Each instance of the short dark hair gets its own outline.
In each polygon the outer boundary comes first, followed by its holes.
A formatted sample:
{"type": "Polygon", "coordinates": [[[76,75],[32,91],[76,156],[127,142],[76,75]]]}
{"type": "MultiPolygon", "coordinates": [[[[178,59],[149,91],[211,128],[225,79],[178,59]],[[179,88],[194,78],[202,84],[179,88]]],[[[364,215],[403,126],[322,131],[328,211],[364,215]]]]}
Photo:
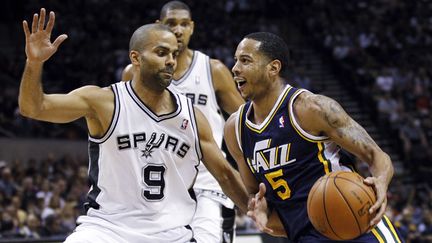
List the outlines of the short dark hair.
{"type": "Polygon", "coordinates": [[[171,29],[168,27],[162,24],[157,23],[153,23],[151,24],[147,24],[140,27],[136,30],[135,31],[132,36],[129,43],[129,52],[133,50],[141,52],[143,49],[143,43],[147,38],[147,37],[151,35],[150,31],[167,31],[172,33],[171,29]]]}
{"type": "Polygon", "coordinates": [[[171,1],[163,5],[163,6],[160,13],[160,20],[164,19],[165,18],[168,11],[171,10],[186,10],[189,14],[192,19],[192,16],[191,11],[188,5],[183,2],[179,1],[171,1]]]}
{"type": "Polygon", "coordinates": [[[279,60],[281,63],[281,77],[288,77],[289,73],[288,74],[289,64],[289,56],[290,54],[288,46],[284,40],[280,37],[272,33],[266,32],[256,32],[247,35],[243,38],[251,39],[255,40],[261,43],[258,50],[261,52],[271,60],[279,60]]]}

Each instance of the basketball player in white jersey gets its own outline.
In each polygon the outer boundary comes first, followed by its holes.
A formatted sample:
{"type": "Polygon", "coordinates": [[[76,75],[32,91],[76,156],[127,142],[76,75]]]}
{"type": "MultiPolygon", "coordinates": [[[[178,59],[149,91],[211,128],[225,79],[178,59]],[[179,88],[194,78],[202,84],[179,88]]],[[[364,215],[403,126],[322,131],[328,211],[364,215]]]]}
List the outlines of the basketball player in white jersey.
{"type": "Polygon", "coordinates": [[[66,239],[66,243],[85,242],[132,242],[196,242],[193,231],[189,225],[196,210],[196,202],[191,191],[197,172],[197,167],[201,158],[210,171],[217,179],[226,194],[232,198],[242,210],[246,211],[248,197],[239,175],[224,158],[213,138],[208,122],[199,110],[195,109],[189,99],[182,95],[175,94],[167,89],[171,81],[176,64],[178,49],[176,37],[167,26],[159,24],[144,25],[136,30],[130,40],[130,58],[136,75],[131,81],[115,83],[109,87],[85,86],[66,94],[45,94],[42,89],[41,78],[44,63],[54,54],[61,43],[68,37],[64,34],[59,36],[51,44],[50,37],[54,24],[55,16],[52,11],[49,15],[49,20],[45,28],[45,9],[41,9],[40,16],[35,13],[30,30],[25,20],[23,24],[26,40],[26,50],[27,59],[20,86],[19,105],[21,114],[34,119],[58,123],[65,123],[84,117],[89,130],[89,175],[92,186],[88,195],[87,214],[78,218],[79,227],[66,239]]]}
{"type": "MultiPolygon", "coordinates": [[[[195,26],[191,18],[191,11],[187,5],[179,1],[171,1],[162,6],[159,22],[169,27],[175,33],[179,47],[179,54],[177,58],[177,67],[174,73],[173,81],[169,88],[176,92],[184,94],[191,99],[194,105],[204,114],[211,125],[215,141],[221,148],[223,137],[223,129],[225,121],[221,113],[221,108],[228,114],[235,112],[244,101],[237,90],[231,74],[224,64],[218,60],[210,58],[206,55],[196,50],[191,50],[188,45],[195,26]]],[[[217,182],[206,169],[204,165],[200,163],[199,172],[194,188],[197,195],[198,209],[192,224],[198,241],[209,243],[233,242],[235,212],[233,208],[234,204],[223,193],[217,182]]],[[[132,80],[133,73],[131,69],[131,64],[124,69],[122,80],[132,80]]]]}

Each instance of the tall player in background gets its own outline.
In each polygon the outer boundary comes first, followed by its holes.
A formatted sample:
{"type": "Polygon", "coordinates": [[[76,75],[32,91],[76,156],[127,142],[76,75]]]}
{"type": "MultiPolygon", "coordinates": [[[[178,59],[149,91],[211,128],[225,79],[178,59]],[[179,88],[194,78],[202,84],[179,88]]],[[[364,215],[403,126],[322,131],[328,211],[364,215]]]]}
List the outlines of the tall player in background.
{"type": "Polygon", "coordinates": [[[64,34],[57,37],[52,44],[50,40],[55,18],[53,11],[49,15],[49,20],[45,28],[45,9],[41,9],[40,15],[34,14],[30,31],[26,21],[23,22],[26,43],[25,50],[27,58],[20,86],[19,99],[20,114],[34,119],[58,123],[65,123],[81,118],[85,118],[89,134],[89,178],[92,185],[87,197],[86,214],[79,217],[77,221],[79,225],[65,241],[69,243],[81,242],[113,242],[148,243],[158,242],[173,243],[195,242],[193,229],[189,226],[196,209],[196,202],[191,192],[194,180],[198,172],[197,167],[201,159],[216,178],[224,190],[238,205],[242,210],[246,211],[248,196],[239,175],[225,159],[214,140],[209,124],[200,111],[194,108],[190,100],[184,96],[171,92],[167,88],[171,82],[176,63],[178,48],[177,39],[171,30],[164,25],[156,24],[144,25],[136,30],[130,39],[129,56],[137,73],[131,81],[115,83],[109,87],[85,86],[74,90],[67,94],[47,94],[43,93],[42,78],[43,65],[57,50],[60,44],[68,37],[64,34]]]}
{"type": "Polygon", "coordinates": [[[225,140],[230,152],[237,162],[240,173],[249,193],[259,193],[251,201],[248,214],[253,217],[260,229],[270,233],[266,227],[268,223],[281,226],[273,219],[267,217],[276,211],[282,223],[282,231],[273,231],[279,235],[286,235],[292,242],[329,242],[329,240],[314,229],[308,218],[306,203],[309,191],[316,180],[330,171],[350,170],[341,164],[339,151],[341,147],[352,153],[368,164],[372,176],[365,179],[365,183],[373,186],[377,195],[377,202],[370,208],[369,213],[377,213],[370,223],[371,231],[349,242],[400,242],[399,237],[388,218],[383,217],[387,202],[386,193],[393,174],[393,167],[389,156],[378,146],[364,129],[350,117],[336,101],[321,95],[316,95],[304,89],[298,89],[287,84],[289,53],[286,43],[278,36],[264,31],[247,35],[238,45],[235,55],[236,62],[232,70],[236,82],[243,97],[249,101],[229,118],[225,126],[225,140]]]}
{"type": "MultiPolygon", "coordinates": [[[[173,80],[169,88],[174,91],[184,94],[191,99],[194,105],[203,112],[211,126],[216,143],[221,147],[223,138],[223,129],[225,121],[222,115],[220,108],[229,114],[235,112],[244,101],[238,92],[230,72],[223,63],[215,59],[211,59],[206,55],[196,50],[192,50],[188,47],[190,39],[194,29],[194,22],[192,21],[190,8],[181,1],[172,1],[165,4],[161,10],[159,22],[169,27],[175,33],[179,47],[179,54],[177,58],[177,67],[175,71],[173,80]]],[[[234,226],[235,214],[233,203],[223,193],[215,178],[210,174],[203,164],[200,164],[198,176],[194,186],[198,203],[198,207],[192,223],[198,242],[214,243],[221,242],[232,242],[234,235],[234,226]]],[[[130,80],[133,76],[134,71],[130,65],[125,68],[121,80],[130,80]]]]}

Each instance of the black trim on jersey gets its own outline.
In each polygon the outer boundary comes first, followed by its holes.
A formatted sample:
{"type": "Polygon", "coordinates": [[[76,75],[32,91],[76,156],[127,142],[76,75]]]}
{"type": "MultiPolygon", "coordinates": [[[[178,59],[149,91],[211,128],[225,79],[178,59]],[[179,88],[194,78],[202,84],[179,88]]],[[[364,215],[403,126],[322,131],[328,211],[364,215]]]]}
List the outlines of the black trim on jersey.
{"type": "Polygon", "coordinates": [[[193,242],[197,243],[196,239],[194,237],[194,232],[191,226],[189,225],[188,225],[184,226],[184,227],[192,232],[192,237],[189,242],[193,242]]]}
{"type": "Polygon", "coordinates": [[[90,208],[99,209],[100,205],[95,201],[97,197],[101,191],[101,190],[98,186],[99,164],[98,166],[100,148],[99,144],[91,141],[89,141],[89,157],[90,161],[89,170],[89,181],[92,187],[87,196],[87,201],[84,205],[85,210],[86,214],[87,212],[90,208]]]}
{"type": "MultiPolygon", "coordinates": [[[[197,122],[196,120],[194,107],[191,100],[192,99],[186,98],[189,114],[191,121],[191,125],[193,130],[196,135],[195,139],[194,137],[195,143],[195,150],[197,155],[198,161],[199,162],[195,165],[194,166],[196,171],[195,178],[194,178],[192,186],[195,184],[197,176],[198,176],[199,170],[198,168],[201,162],[202,157],[202,152],[200,144],[199,134],[197,122]]],[[[193,199],[196,201],[196,199],[195,194],[193,199]]]]}
{"type": "Polygon", "coordinates": [[[120,107],[121,109],[119,94],[116,84],[112,84],[114,85],[111,85],[111,91],[113,92],[114,96],[114,109],[110,123],[107,130],[101,137],[95,137],[90,135],[90,133],[88,134],[89,140],[95,143],[100,143],[98,144],[105,142],[112,134],[118,122],[120,114],[120,107]]]}
{"type": "MultiPolygon", "coordinates": [[[[187,99],[188,108],[191,120],[191,126],[192,126],[194,131],[196,134],[195,142],[195,146],[197,154],[198,159],[201,160],[202,160],[203,154],[202,156],[202,151],[200,143],[199,133],[198,128],[198,124],[196,118],[194,107],[192,103],[191,99],[187,99]]],[[[198,162],[198,164],[197,167],[199,164],[198,162]]]]}
{"type": "Polygon", "coordinates": [[[171,96],[175,101],[176,108],[173,112],[166,114],[158,115],[153,112],[139,97],[135,92],[132,87],[132,82],[127,82],[126,84],[125,82],[127,92],[134,102],[152,119],[157,122],[172,118],[176,116],[181,112],[182,108],[181,104],[180,103],[178,95],[174,94],[173,92],[168,89],[167,89],[171,96]]]}
{"type": "Polygon", "coordinates": [[[197,202],[197,200],[195,192],[193,188],[189,188],[188,191],[189,194],[192,199],[196,202],[197,202]]]}
{"type": "Polygon", "coordinates": [[[172,84],[174,85],[178,85],[185,81],[189,75],[192,71],[194,67],[197,62],[198,58],[199,55],[198,55],[197,51],[193,51],[192,61],[188,69],[178,80],[172,79],[172,84]]]}

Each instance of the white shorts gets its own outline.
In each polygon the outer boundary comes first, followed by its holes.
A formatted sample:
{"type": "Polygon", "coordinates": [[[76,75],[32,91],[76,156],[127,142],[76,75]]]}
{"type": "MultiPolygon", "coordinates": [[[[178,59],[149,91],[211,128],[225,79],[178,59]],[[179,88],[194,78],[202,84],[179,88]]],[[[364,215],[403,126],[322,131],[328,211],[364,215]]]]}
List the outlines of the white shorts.
{"type": "Polygon", "coordinates": [[[125,234],[125,231],[121,230],[117,230],[117,231],[105,228],[101,226],[88,223],[82,223],[77,227],[73,233],[66,238],[65,243],[134,243],[153,243],[157,242],[164,243],[170,243],[174,242],[179,243],[192,242],[196,242],[193,238],[193,233],[191,229],[186,227],[181,227],[174,229],[150,235],[139,235],[129,232],[131,234],[125,234]]]}
{"type": "Polygon", "coordinates": [[[203,193],[203,191],[195,190],[197,201],[197,209],[191,224],[194,233],[194,237],[198,243],[212,243],[233,242],[234,236],[234,219],[233,217],[232,222],[230,229],[225,232],[223,230],[223,224],[227,224],[227,222],[224,223],[224,219],[222,215],[222,210],[223,204],[218,200],[211,196],[207,193],[203,193]]]}

